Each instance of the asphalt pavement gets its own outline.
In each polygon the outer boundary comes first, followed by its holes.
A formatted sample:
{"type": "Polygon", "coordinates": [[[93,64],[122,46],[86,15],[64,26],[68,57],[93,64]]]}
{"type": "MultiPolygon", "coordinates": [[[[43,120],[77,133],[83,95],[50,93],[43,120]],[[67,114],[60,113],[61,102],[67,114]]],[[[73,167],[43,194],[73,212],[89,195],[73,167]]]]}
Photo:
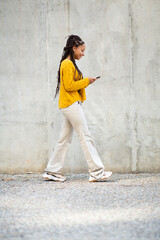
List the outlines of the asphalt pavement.
{"type": "Polygon", "coordinates": [[[17,240],[21,239],[28,240],[40,240],[42,239],[49,240],[135,240],[140,239],[147,240],[160,240],[160,173],[123,174],[113,174],[112,177],[105,182],[88,182],[89,174],[71,174],[65,175],[68,179],[64,182],[45,181],[42,177],[42,173],[36,174],[29,174],[0,174],[0,239],[6,239],[17,240]]]}

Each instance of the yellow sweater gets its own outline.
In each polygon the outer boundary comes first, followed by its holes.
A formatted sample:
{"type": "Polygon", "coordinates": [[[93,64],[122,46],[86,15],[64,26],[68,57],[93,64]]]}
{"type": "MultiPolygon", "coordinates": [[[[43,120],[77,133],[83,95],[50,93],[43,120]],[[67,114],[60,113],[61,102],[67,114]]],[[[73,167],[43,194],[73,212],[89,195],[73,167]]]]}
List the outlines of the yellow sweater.
{"type": "MultiPolygon", "coordinates": [[[[75,74],[75,67],[71,60],[67,59],[66,59],[61,62],[60,73],[60,87],[59,96],[58,107],[61,108],[65,108],[77,101],[82,101],[83,103],[85,99],[86,100],[85,88],[89,85],[89,78],[87,77],[76,81],[74,76],[75,74]],[[78,91],[80,88],[81,94],[81,96],[78,91]]],[[[78,75],[78,73],[76,69],[76,78],[78,75]]]]}

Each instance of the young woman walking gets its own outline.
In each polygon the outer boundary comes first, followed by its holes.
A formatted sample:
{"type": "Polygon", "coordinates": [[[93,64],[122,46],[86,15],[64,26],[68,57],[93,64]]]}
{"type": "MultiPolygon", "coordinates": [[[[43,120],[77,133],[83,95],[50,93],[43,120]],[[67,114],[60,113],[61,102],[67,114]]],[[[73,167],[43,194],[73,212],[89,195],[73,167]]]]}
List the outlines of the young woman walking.
{"type": "Polygon", "coordinates": [[[99,181],[103,181],[112,176],[112,172],[108,172],[104,170],[104,166],[97,152],[87,125],[86,119],[83,111],[82,104],[86,99],[85,88],[90,84],[95,82],[96,78],[90,77],[83,78],[83,76],[77,65],[75,60],[80,60],[83,55],[84,57],[85,48],[85,44],[79,36],[75,35],[70,35],[67,40],[66,45],[64,49],[60,63],[58,74],[58,78],[56,91],[55,98],[59,91],[59,98],[58,105],[64,117],[63,126],[61,132],[60,137],[53,153],[44,171],[43,178],[48,180],[59,181],[64,181],[67,179],[62,175],[61,171],[69,146],[72,141],[73,133],[74,129],[78,135],[82,148],[84,155],[88,165],[89,175],[89,182],[99,181]]]}

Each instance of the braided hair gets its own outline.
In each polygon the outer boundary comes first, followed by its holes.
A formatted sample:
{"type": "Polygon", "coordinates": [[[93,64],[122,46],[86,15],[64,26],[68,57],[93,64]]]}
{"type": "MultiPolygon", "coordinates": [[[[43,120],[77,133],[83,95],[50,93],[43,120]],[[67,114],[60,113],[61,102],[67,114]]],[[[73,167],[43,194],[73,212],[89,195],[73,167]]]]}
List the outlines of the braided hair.
{"type": "MultiPolygon", "coordinates": [[[[57,76],[57,84],[55,96],[54,100],[55,99],[59,91],[60,85],[60,70],[61,62],[65,59],[66,59],[69,54],[70,56],[70,58],[73,63],[75,67],[75,79],[76,81],[82,78],[83,78],[83,76],[82,72],[81,72],[76,64],[75,60],[73,56],[73,46],[76,46],[77,47],[83,44],[84,44],[84,43],[80,37],[76,35],[69,35],[69,36],[67,40],[65,48],[64,46],[62,57],[59,65],[59,68],[57,76]],[[76,69],[78,73],[77,79],[76,76],[76,69]]],[[[81,93],[81,89],[77,91],[80,93],[81,93]]]]}

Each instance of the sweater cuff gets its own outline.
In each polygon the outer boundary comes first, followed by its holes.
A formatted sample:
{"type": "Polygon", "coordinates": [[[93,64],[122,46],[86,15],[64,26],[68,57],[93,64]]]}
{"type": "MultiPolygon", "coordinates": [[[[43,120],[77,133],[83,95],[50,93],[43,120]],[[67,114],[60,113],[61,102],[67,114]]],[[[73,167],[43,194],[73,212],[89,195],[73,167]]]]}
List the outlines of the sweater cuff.
{"type": "Polygon", "coordinates": [[[87,81],[88,85],[87,86],[90,84],[89,78],[88,77],[84,78],[88,80],[87,81]]]}

